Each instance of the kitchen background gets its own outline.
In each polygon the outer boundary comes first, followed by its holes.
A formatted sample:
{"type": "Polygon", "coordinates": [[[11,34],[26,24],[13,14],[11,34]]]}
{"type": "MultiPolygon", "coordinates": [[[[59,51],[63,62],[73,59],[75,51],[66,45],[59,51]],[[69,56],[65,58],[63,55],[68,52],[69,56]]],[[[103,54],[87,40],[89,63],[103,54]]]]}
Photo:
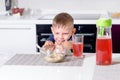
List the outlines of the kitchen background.
{"type": "MultiPolygon", "coordinates": [[[[7,12],[5,9],[5,0],[0,0],[0,17],[1,21],[0,22],[1,28],[0,35],[2,38],[2,40],[0,42],[0,51],[6,51],[14,53],[12,52],[21,52],[19,53],[25,52],[36,51],[36,45],[35,47],[36,41],[41,47],[42,45],[50,33],[47,32],[50,31],[49,27],[51,26],[51,21],[54,16],[55,16],[56,12],[63,12],[73,13],[74,19],[82,19],[79,21],[76,20],[75,25],[78,30],[77,32],[85,35],[86,41],[84,41],[86,45],[85,47],[90,47],[88,48],[90,49],[86,48],[85,52],[95,52],[95,48],[96,30],[96,22],[95,20],[99,18],[100,14],[106,14],[107,10],[109,12],[118,12],[120,11],[120,7],[119,6],[120,0],[119,1],[113,0],[11,0],[12,2],[12,7],[11,9],[16,6],[16,7],[25,9],[23,16],[17,15],[19,14],[11,15],[9,17],[9,13],[6,17],[6,15],[1,15],[2,13],[7,12]],[[19,37],[17,36],[20,35],[24,32],[26,35],[19,37]],[[9,38],[10,37],[12,42],[10,44],[8,41],[9,38]],[[10,34],[9,35],[5,33],[8,33],[7,28],[10,32],[10,34]],[[4,24],[3,25],[2,20],[6,20],[4,24]],[[83,13],[88,13],[84,15],[80,15],[80,13],[85,14],[83,13]],[[48,30],[45,30],[47,29],[43,27],[45,26],[48,27],[48,30]],[[22,21],[22,19],[26,19],[26,22],[22,21]],[[22,41],[20,39],[22,38],[26,38],[22,41]],[[15,44],[14,39],[16,37],[16,42],[15,44]],[[25,44],[23,43],[28,43],[28,45],[23,45],[25,44]],[[9,22],[12,24],[5,24],[9,22]],[[93,32],[88,32],[90,31],[95,31],[93,32]],[[9,45],[11,47],[8,47],[8,43],[9,45]],[[15,19],[14,23],[12,20],[14,20],[15,19]],[[88,42],[88,41],[92,41],[93,42],[88,42]],[[35,22],[33,21],[31,20],[35,20],[35,22]],[[17,29],[16,31],[16,27],[17,25],[17,29]],[[42,32],[42,31],[46,31],[46,32],[42,32]],[[48,22],[44,22],[47,21],[48,19],[48,22]],[[16,49],[12,48],[15,47],[16,49]],[[51,14],[49,12],[50,10],[51,14]],[[46,14],[44,13],[45,11],[46,13],[46,14]],[[21,19],[21,21],[18,20],[21,19]],[[90,28],[88,27],[89,25],[90,27],[90,28]],[[92,36],[90,35],[91,33],[92,35],[92,36]],[[3,37],[5,36],[7,36],[7,37],[3,37]],[[3,43],[6,42],[6,44],[3,43]],[[94,30],[89,30],[92,29],[94,30]],[[37,31],[37,36],[36,34],[37,31]],[[30,46],[29,48],[27,47],[30,46]],[[11,19],[11,23],[10,21],[11,19]],[[14,46],[13,44],[14,42],[14,46]],[[17,48],[16,46],[17,44],[17,48]]],[[[120,36],[116,34],[120,34],[120,20],[119,18],[115,19],[114,17],[112,28],[113,42],[113,52],[116,53],[120,53],[120,46],[119,48],[120,42],[120,36]]]]}
{"type": "MultiPolygon", "coordinates": [[[[32,9],[36,9],[49,10],[53,10],[68,11],[73,11],[88,10],[101,10],[112,11],[112,12],[116,11],[120,11],[120,6],[119,8],[120,2],[120,0],[13,0],[13,1],[15,4],[16,5],[20,7],[23,7],[32,9]]],[[[0,0],[0,11],[3,11],[4,9],[4,0],[0,0]]]]}

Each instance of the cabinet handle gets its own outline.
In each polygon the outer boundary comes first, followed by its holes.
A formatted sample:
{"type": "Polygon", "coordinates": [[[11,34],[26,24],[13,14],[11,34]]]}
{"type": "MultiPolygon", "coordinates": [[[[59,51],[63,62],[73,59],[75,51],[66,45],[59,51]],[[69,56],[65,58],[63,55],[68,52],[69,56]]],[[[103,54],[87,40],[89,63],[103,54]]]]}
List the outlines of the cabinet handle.
{"type": "Polygon", "coordinates": [[[53,35],[51,33],[41,33],[41,36],[46,36],[53,35]]]}
{"type": "Polygon", "coordinates": [[[95,34],[93,33],[81,33],[79,34],[75,34],[78,35],[89,36],[93,36],[95,34]]]}

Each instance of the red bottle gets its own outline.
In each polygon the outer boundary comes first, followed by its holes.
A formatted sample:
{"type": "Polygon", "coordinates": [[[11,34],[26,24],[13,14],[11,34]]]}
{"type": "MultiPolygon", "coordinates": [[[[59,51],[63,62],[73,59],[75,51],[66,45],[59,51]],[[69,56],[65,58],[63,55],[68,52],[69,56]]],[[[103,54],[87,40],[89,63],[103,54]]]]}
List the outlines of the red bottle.
{"type": "Polygon", "coordinates": [[[96,47],[96,64],[99,65],[108,65],[112,64],[112,45],[111,30],[111,26],[112,22],[111,19],[106,19],[102,18],[98,20],[97,23],[97,32],[96,47]]]}

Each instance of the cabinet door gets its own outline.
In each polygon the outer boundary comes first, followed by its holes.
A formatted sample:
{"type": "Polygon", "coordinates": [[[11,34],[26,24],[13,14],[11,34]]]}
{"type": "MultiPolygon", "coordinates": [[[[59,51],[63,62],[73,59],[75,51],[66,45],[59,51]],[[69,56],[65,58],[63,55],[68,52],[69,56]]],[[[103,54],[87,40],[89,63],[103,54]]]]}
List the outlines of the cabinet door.
{"type": "Polygon", "coordinates": [[[117,24],[115,25],[116,24],[112,25],[112,36],[113,48],[113,53],[120,53],[120,25],[117,24]]]}
{"type": "Polygon", "coordinates": [[[36,51],[36,45],[35,47],[36,41],[36,34],[35,25],[23,25],[25,24],[21,25],[22,24],[18,25],[0,25],[0,52],[13,53],[35,53],[36,51]]]}

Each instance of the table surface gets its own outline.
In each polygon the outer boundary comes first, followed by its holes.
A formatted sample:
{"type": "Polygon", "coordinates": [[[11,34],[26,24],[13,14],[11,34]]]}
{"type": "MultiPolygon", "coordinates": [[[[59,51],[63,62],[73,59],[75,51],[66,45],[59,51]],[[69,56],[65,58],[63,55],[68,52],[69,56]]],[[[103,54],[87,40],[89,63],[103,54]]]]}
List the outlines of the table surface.
{"type": "MultiPolygon", "coordinates": [[[[44,64],[39,64],[42,62],[37,60],[41,57],[40,54],[23,54],[5,55],[0,55],[0,76],[1,74],[0,79],[3,80],[28,80],[26,79],[33,80],[52,80],[50,79],[59,80],[93,80],[106,80],[104,79],[111,80],[116,80],[120,79],[119,74],[120,76],[120,54],[113,54],[112,59],[113,57],[112,65],[102,66],[96,65],[95,62],[95,54],[89,53],[84,53],[85,57],[84,60],[81,60],[80,61],[80,63],[76,62],[79,61],[79,60],[73,61],[73,62],[77,64],[82,64],[83,65],[79,65],[69,64],[72,63],[72,62],[71,58],[68,62],[58,63],[48,63],[44,62],[44,64]],[[24,59],[21,61],[22,58],[26,58],[24,59]],[[14,61],[15,59],[16,57],[16,61],[14,61]],[[17,57],[20,56],[22,57],[17,57]],[[29,62],[31,61],[32,63],[29,62]],[[13,63],[12,61],[13,59],[13,63]],[[30,61],[27,61],[28,60],[30,61]]],[[[70,58],[69,56],[68,58],[70,58]]],[[[41,60],[43,59],[39,59],[41,60]]]]}
{"type": "Polygon", "coordinates": [[[113,54],[112,59],[112,65],[101,66],[95,65],[94,72],[93,80],[106,80],[104,79],[111,80],[119,80],[120,78],[119,74],[120,76],[120,54],[113,54]]]}
{"type": "Polygon", "coordinates": [[[64,57],[63,61],[57,63],[56,61],[56,63],[52,63],[48,62],[44,59],[45,55],[41,54],[42,55],[38,54],[17,54],[14,56],[4,64],[7,65],[28,65],[32,66],[30,65],[35,66],[77,66],[81,67],[83,64],[85,57],[85,56],[82,58],[76,58],[71,55],[68,55],[64,57]]]}

